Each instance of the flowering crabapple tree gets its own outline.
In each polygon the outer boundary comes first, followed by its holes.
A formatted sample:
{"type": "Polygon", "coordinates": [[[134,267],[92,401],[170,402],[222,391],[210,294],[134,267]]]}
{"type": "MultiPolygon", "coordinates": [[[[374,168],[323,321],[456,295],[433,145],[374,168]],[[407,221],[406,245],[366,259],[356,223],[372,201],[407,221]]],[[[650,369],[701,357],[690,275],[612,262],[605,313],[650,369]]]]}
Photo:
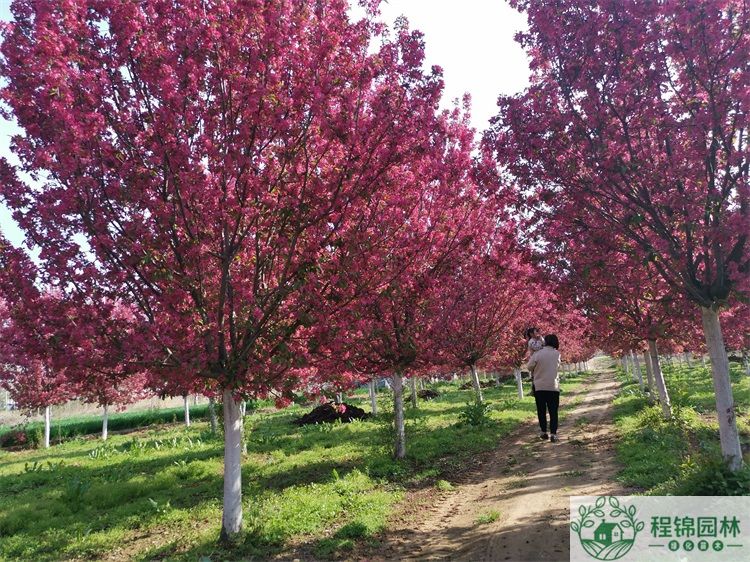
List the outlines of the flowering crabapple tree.
{"type": "Polygon", "coordinates": [[[550,239],[572,238],[580,228],[619,236],[638,259],[649,263],[672,289],[700,308],[705,339],[711,359],[722,452],[732,469],[740,468],[742,460],[719,312],[735,294],[748,294],[750,265],[747,236],[750,231],[750,194],[748,184],[748,141],[750,32],[750,7],[740,0],[702,0],[680,3],[588,1],[576,0],[534,2],[516,0],[512,3],[528,15],[529,29],[518,37],[531,56],[532,85],[519,96],[500,99],[500,112],[486,141],[496,148],[498,161],[523,184],[531,202],[545,219],[550,239]],[[586,220],[572,228],[585,209],[586,220]]]}
{"type": "Polygon", "coordinates": [[[407,169],[435,148],[431,143],[442,86],[439,68],[423,72],[424,48],[421,35],[400,22],[392,33],[374,20],[378,1],[367,2],[367,16],[351,22],[346,0],[323,0],[313,3],[290,0],[148,0],[136,3],[107,0],[13,0],[13,21],[2,30],[2,99],[25,133],[13,139],[12,148],[24,169],[39,180],[34,186],[18,179],[15,168],[5,163],[2,170],[2,195],[29,240],[41,248],[41,269],[61,287],[94,288],[137,308],[144,321],[141,356],[150,358],[149,372],[191,372],[222,394],[225,424],[223,539],[235,537],[242,528],[240,400],[277,393],[287,397],[300,382],[294,374],[306,362],[306,330],[326,320],[335,291],[343,255],[353,256],[352,264],[368,257],[351,249],[404,186],[393,181],[396,170],[407,169]]]}
{"type": "Polygon", "coordinates": [[[655,384],[665,419],[672,417],[668,390],[662,372],[657,344],[658,340],[672,341],[685,335],[694,319],[693,308],[686,299],[672,290],[649,264],[638,263],[631,255],[616,249],[617,238],[605,239],[587,238],[586,233],[565,243],[560,262],[566,264],[565,285],[567,294],[577,295],[593,324],[593,336],[606,348],[619,348],[633,363],[633,372],[642,387],[642,381],[639,352],[644,353],[644,361],[649,382],[649,391],[655,384]],[[647,352],[641,352],[642,342],[647,342],[647,352]]]}
{"type": "Polygon", "coordinates": [[[17,404],[26,411],[42,410],[44,414],[44,447],[48,449],[50,442],[51,406],[64,403],[76,397],[77,389],[69,379],[65,370],[56,366],[54,360],[57,343],[61,308],[59,300],[52,291],[42,292],[38,284],[36,268],[24,252],[14,247],[0,235],[0,386],[6,389],[17,404]]]}
{"type": "Polygon", "coordinates": [[[470,173],[473,133],[468,126],[467,113],[457,108],[441,115],[439,126],[434,129],[432,145],[438,149],[392,178],[398,188],[398,203],[382,209],[377,221],[370,225],[373,234],[361,239],[361,247],[367,248],[368,260],[360,262],[359,269],[343,268],[339,275],[345,276],[349,294],[345,298],[353,304],[342,309],[335,322],[317,326],[317,351],[336,358],[354,372],[367,373],[371,376],[390,376],[393,390],[395,438],[394,457],[403,459],[406,454],[403,399],[403,381],[405,375],[413,379],[441,361],[432,335],[436,332],[432,325],[438,320],[436,304],[442,299],[440,287],[448,271],[465,258],[475,232],[483,232],[485,217],[470,173]]]}
{"type": "Polygon", "coordinates": [[[448,364],[470,370],[477,401],[483,403],[483,398],[477,366],[493,359],[502,349],[513,345],[512,340],[517,340],[525,325],[529,323],[532,314],[538,314],[541,308],[537,299],[540,294],[532,280],[533,269],[523,258],[513,238],[512,223],[510,232],[498,233],[485,237],[479,236],[472,250],[464,261],[456,265],[440,284],[442,295],[436,304],[439,308],[438,319],[434,324],[436,345],[448,364]]]}
{"type": "Polygon", "coordinates": [[[76,394],[74,387],[68,382],[64,371],[56,370],[50,361],[37,358],[26,350],[23,331],[16,326],[8,313],[8,308],[3,301],[0,301],[0,368],[0,387],[5,389],[20,408],[30,413],[39,410],[44,411],[44,448],[50,448],[51,406],[65,403],[74,398],[76,394]]]}

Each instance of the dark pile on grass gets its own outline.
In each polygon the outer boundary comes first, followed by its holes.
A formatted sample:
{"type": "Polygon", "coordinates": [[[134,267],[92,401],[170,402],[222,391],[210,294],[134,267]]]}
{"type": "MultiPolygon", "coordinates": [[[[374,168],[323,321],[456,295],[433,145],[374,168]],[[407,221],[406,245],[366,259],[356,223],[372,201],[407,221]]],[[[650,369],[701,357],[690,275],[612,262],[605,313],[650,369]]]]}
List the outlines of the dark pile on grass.
{"type": "MultiPolygon", "coordinates": [[[[417,395],[419,399],[426,400],[431,400],[439,397],[441,392],[431,389],[418,390],[417,395]]],[[[406,401],[411,401],[411,394],[406,397],[406,401]]]]}
{"type": "MultiPolygon", "coordinates": [[[[480,384],[481,388],[487,388],[496,387],[497,383],[493,380],[480,380],[480,384]]],[[[473,389],[473,383],[469,381],[463,384],[458,388],[461,390],[468,390],[473,389]]]]}
{"type": "Polygon", "coordinates": [[[322,423],[332,423],[338,421],[346,423],[350,422],[356,419],[359,420],[369,418],[369,414],[362,409],[358,407],[344,402],[340,404],[326,403],[315,408],[311,411],[292,422],[299,426],[322,423]]]}

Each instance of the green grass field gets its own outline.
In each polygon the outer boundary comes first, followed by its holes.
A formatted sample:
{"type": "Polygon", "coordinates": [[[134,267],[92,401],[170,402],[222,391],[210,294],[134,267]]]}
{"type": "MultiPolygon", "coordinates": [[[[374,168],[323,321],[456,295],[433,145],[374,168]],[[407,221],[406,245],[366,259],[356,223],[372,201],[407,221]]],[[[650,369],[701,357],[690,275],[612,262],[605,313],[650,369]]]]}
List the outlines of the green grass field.
{"type": "MultiPolygon", "coordinates": [[[[645,396],[633,381],[621,371],[622,389],[615,401],[615,420],[620,436],[617,451],[618,460],[623,467],[619,477],[623,484],[653,495],[742,495],[750,493],[750,470],[746,469],[735,475],[728,473],[721,462],[715,403],[710,370],[699,365],[663,365],[666,383],[669,390],[674,412],[673,421],[664,422],[659,405],[649,405],[645,396]]],[[[743,374],[740,364],[731,363],[731,375],[741,441],[747,445],[750,441],[750,378],[743,374]]]]}
{"type": "MultiPolygon", "coordinates": [[[[408,458],[398,462],[391,458],[391,428],[387,392],[380,395],[381,416],[349,424],[330,424],[298,428],[289,422],[309,409],[296,405],[280,412],[251,414],[246,419],[248,452],[243,461],[245,529],[240,541],[230,549],[217,546],[221,512],[222,474],[222,440],[209,432],[207,422],[201,421],[188,428],[177,425],[156,426],[126,435],[113,435],[105,444],[93,438],[75,438],[47,450],[0,451],[0,559],[48,560],[101,558],[104,554],[119,559],[217,560],[270,556],[292,546],[320,557],[344,556],[358,541],[375,541],[405,488],[423,486],[450,489],[450,480],[461,472],[464,461],[473,454],[495,447],[499,439],[520,423],[535,418],[533,398],[517,399],[514,382],[484,391],[490,406],[489,423],[476,427],[459,423],[460,415],[474,394],[444,382],[435,386],[443,393],[436,401],[422,401],[418,410],[407,409],[408,458]]],[[[364,392],[359,392],[347,401],[369,409],[364,392]]],[[[562,388],[568,392],[582,381],[582,375],[566,379],[562,388]]]]}

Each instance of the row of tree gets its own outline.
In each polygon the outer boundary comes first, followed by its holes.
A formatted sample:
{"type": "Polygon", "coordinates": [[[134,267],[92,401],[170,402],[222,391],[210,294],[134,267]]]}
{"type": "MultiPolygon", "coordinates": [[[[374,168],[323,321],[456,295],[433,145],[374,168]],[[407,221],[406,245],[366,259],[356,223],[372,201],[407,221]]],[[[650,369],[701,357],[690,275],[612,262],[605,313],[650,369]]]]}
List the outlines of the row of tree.
{"type": "Polygon", "coordinates": [[[157,394],[203,393],[221,400],[224,410],[225,461],[222,536],[229,538],[241,530],[241,405],[244,398],[275,396],[281,406],[298,390],[341,389],[383,375],[393,379],[397,458],[407,454],[403,428],[403,379],[467,368],[481,397],[477,368],[518,369],[526,349],[520,335],[529,324],[560,333],[566,361],[585,361],[596,345],[610,352],[643,351],[667,415],[668,397],[658,360],[658,346],[701,350],[694,336],[700,324],[711,361],[723,453],[733,469],[742,464],[720,314],[732,315],[732,345],[747,349],[750,209],[748,186],[748,8],[738,0],[652,3],[572,0],[513,3],[528,14],[529,30],[519,36],[531,56],[532,86],[517,96],[499,98],[499,113],[478,144],[468,121],[468,104],[441,112],[441,69],[425,70],[423,37],[400,20],[391,32],[378,21],[376,0],[360,21],[351,21],[346,0],[151,0],[144,2],[14,0],[14,23],[2,29],[2,99],[24,132],[12,141],[18,165],[0,164],[0,191],[38,259],[3,241],[0,253],[4,322],[14,349],[3,350],[8,377],[31,372],[75,382],[92,393],[118,390],[136,377],[157,394]]]}
{"type": "Polygon", "coordinates": [[[742,0],[706,0],[663,2],[565,0],[550,2],[512,1],[528,16],[529,28],[517,37],[531,57],[531,86],[520,95],[499,98],[500,112],[484,138],[486,147],[521,189],[529,227],[544,244],[542,259],[551,273],[574,293],[599,327],[605,350],[648,350],[650,368],[667,416],[669,403],[658,360],[658,345],[683,347],[710,355],[722,452],[733,470],[743,465],[728,365],[727,347],[748,350],[750,337],[750,147],[750,7],[742,0]],[[722,313],[730,329],[722,332],[722,313]],[[702,345],[693,335],[702,331],[702,345]]]}
{"type": "Polygon", "coordinates": [[[518,219],[508,212],[512,190],[497,190],[495,162],[472,158],[476,146],[466,107],[438,110],[443,88],[440,68],[425,71],[423,37],[399,20],[392,32],[377,21],[377,2],[370,2],[364,19],[352,22],[346,0],[303,2],[295,0],[152,0],[141,2],[14,0],[13,23],[2,29],[2,100],[23,131],[11,144],[19,163],[0,162],[0,193],[23,231],[34,258],[3,240],[0,244],[4,376],[11,388],[23,381],[48,390],[38,394],[40,408],[75,393],[106,406],[145,388],[158,394],[202,393],[222,401],[225,440],[223,538],[235,536],[242,526],[241,405],[245,398],[273,396],[281,406],[301,389],[312,393],[327,385],[340,389],[377,375],[393,379],[397,458],[405,455],[402,379],[460,367],[470,369],[479,394],[477,367],[518,368],[526,346],[520,336],[526,324],[565,325],[564,344],[572,362],[586,359],[591,350],[583,342],[588,322],[557,297],[518,240],[518,219]]]}

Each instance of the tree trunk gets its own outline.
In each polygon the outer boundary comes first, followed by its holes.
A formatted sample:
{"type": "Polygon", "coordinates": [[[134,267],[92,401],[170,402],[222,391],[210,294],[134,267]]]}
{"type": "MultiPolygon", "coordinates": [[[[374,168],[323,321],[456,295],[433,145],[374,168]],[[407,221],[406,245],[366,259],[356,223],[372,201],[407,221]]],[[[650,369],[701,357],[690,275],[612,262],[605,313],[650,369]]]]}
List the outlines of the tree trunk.
{"type": "Polygon", "coordinates": [[[216,413],[215,404],[215,400],[213,397],[209,397],[208,410],[209,408],[210,425],[212,434],[216,434],[218,429],[218,423],[216,413]]]}
{"type": "Polygon", "coordinates": [[[654,384],[653,371],[650,356],[648,351],[644,351],[643,356],[645,366],[646,370],[648,387],[648,392],[649,398],[652,398],[653,393],[654,389],[654,384]]]}
{"type": "Polygon", "coordinates": [[[399,373],[394,373],[392,376],[393,387],[394,411],[395,441],[395,450],[394,452],[395,458],[400,459],[405,457],[406,450],[403,399],[403,376],[399,373]]]}
{"type": "Polygon", "coordinates": [[[106,441],[108,437],[108,405],[104,403],[103,410],[102,433],[102,440],[106,441]]]}
{"type": "Polygon", "coordinates": [[[750,376],[750,356],[747,351],[748,350],[743,350],[742,352],[743,364],[746,376],[750,376]]]}
{"type": "Polygon", "coordinates": [[[241,456],[242,421],[239,403],[234,399],[231,389],[225,389],[223,393],[224,445],[224,459],[223,508],[221,540],[225,542],[235,537],[240,533],[242,526],[241,456]]]}
{"type": "Polygon", "coordinates": [[[190,413],[189,396],[186,394],[187,395],[183,395],[184,407],[184,422],[186,427],[190,427],[190,413]]]}
{"type": "Polygon", "coordinates": [[[418,408],[417,394],[417,390],[416,377],[412,376],[409,380],[411,392],[411,403],[413,408],[418,408]]]}
{"type": "Polygon", "coordinates": [[[691,356],[690,358],[690,353],[686,351],[685,353],[684,351],[684,356],[686,363],[688,367],[692,367],[691,356]]]}
{"type": "Polygon", "coordinates": [[[48,404],[45,408],[44,419],[45,424],[44,429],[44,448],[50,448],[50,407],[48,404]]]}
{"type": "MultiPolygon", "coordinates": [[[[701,354],[701,361],[702,365],[704,368],[707,367],[705,359],[705,356],[702,352],[701,354]]],[[[750,372],[747,373],[750,375],[750,372]]]]}
{"type": "Polygon", "coordinates": [[[740,469],[743,462],[736,422],[730,376],[728,358],[723,338],[718,312],[712,308],[702,307],[702,318],[705,338],[711,362],[712,375],[718,416],[720,438],[722,453],[731,470],[736,471],[740,469]]]}
{"type": "Polygon", "coordinates": [[[640,389],[643,390],[643,379],[638,354],[632,351],[631,352],[631,356],[634,365],[634,369],[639,386],[640,389]]]}
{"type": "Polygon", "coordinates": [[[343,393],[339,392],[336,395],[336,401],[338,404],[342,404],[344,401],[343,397],[343,393]]]}
{"type": "Polygon", "coordinates": [[[518,397],[523,400],[524,395],[522,381],[522,377],[520,368],[514,368],[514,376],[516,381],[518,397]]]}
{"type": "Polygon", "coordinates": [[[377,409],[376,388],[376,384],[375,380],[371,380],[368,385],[369,389],[369,395],[371,406],[372,414],[377,416],[377,409]]]}
{"type": "Polygon", "coordinates": [[[671,419],[671,405],[667,388],[664,380],[659,358],[656,340],[649,339],[648,342],[653,374],[659,397],[659,398],[665,419],[671,419]]]}
{"type": "Polygon", "coordinates": [[[473,363],[470,367],[472,382],[476,395],[476,399],[479,403],[483,403],[484,401],[481,385],[476,367],[473,363]]]}
{"type": "Polygon", "coordinates": [[[625,361],[628,366],[628,373],[633,380],[636,381],[639,379],[635,375],[635,363],[633,363],[633,350],[631,349],[625,357],[625,361]]]}

